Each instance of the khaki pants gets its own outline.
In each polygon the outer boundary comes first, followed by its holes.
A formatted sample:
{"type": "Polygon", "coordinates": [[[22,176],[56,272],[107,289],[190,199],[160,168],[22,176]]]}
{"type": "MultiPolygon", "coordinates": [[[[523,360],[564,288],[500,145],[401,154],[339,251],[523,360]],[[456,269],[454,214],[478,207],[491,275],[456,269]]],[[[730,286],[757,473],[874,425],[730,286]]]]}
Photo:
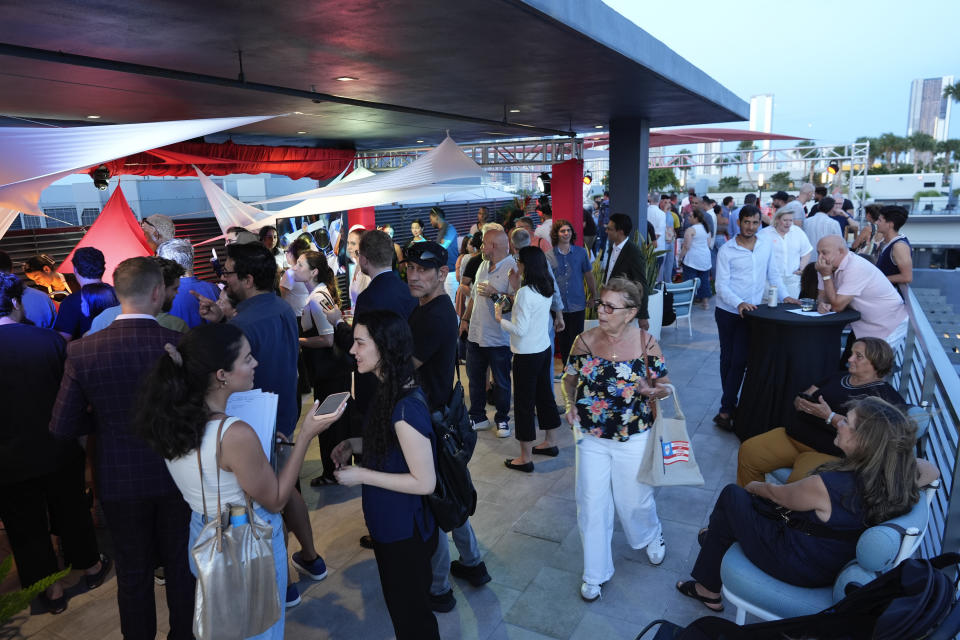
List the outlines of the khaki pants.
{"type": "Polygon", "coordinates": [[[738,453],[737,484],[743,488],[751,481],[764,481],[765,473],[784,467],[792,467],[792,472],[787,482],[794,482],[807,476],[812,471],[824,463],[837,460],[837,457],[822,453],[788,436],[785,429],[780,427],[746,440],[740,447],[738,453]]]}

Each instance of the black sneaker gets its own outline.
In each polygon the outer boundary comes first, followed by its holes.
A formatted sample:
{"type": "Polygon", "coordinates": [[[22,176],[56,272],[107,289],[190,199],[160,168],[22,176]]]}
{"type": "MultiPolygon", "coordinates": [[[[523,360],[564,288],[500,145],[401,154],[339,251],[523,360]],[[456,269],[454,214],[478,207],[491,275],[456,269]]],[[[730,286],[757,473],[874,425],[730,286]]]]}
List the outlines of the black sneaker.
{"type": "Polygon", "coordinates": [[[445,613],[451,611],[456,605],[456,600],[452,593],[452,589],[451,589],[444,593],[439,595],[430,594],[429,599],[431,608],[434,612],[445,613]]]}
{"type": "Polygon", "coordinates": [[[469,566],[465,565],[458,560],[453,560],[450,566],[450,573],[455,577],[466,580],[474,587],[479,587],[491,581],[491,577],[487,571],[485,563],[481,561],[480,563],[474,566],[469,566]]]}
{"type": "Polygon", "coordinates": [[[373,549],[374,547],[373,541],[371,536],[368,534],[360,537],[359,543],[361,547],[368,549],[373,549]]]}

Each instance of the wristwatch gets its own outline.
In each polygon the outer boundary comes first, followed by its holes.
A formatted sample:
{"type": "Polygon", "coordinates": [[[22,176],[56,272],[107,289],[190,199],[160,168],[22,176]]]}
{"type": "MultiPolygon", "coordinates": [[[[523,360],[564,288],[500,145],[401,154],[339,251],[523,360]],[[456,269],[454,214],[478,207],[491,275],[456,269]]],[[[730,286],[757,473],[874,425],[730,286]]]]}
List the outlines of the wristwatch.
{"type": "Polygon", "coordinates": [[[826,276],[822,276],[822,280],[827,281],[832,279],[832,276],[828,275],[824,275],[826,276]]]}

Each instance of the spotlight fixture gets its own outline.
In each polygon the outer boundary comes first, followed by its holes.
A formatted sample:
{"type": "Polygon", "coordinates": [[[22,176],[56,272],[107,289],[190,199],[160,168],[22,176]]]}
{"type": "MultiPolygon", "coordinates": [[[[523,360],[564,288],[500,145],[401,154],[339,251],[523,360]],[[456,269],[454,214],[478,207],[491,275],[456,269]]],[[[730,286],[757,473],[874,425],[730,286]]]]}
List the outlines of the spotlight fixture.
{"type": "Polygon", "coordinates": [[[99,190],[104,190],[108,189],[109,183],[109,179],[111,175],[109,170],[105,165],[101,165],[93,170],[91,174],[94,184],[99,190]]]}
{"type": "Polygon", "coordinates": [[[592,182],[592,173],[588,170],[584,175],[582,180],[585,185],[590,185],[592,182]]]}
{"type": "Polygon", "coordinates": [[[334,78],[336,81],[345,82],[355,81],[359,79],[357,77],[345,76],[342,76],[334,78]]]}
{"type": "Polygon", "coordinates": [[[551,191],[551,173],[544,172],[539,174],[536,181],[537,188],[541,193],[545,195],[549,195],[551,191]]]}
{"type": "Polygon", "coordinates": [[[831,175],[835,175],[840,171],[839,165],[837,161],[832,161],[828,166],[827,172],[831,175]]]}

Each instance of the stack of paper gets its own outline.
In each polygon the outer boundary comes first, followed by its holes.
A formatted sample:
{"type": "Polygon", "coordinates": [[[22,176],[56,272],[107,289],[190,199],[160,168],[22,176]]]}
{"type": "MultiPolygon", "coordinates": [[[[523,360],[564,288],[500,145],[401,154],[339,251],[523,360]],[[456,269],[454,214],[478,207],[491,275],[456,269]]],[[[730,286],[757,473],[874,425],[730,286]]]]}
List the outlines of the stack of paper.
{"type": "Polygon", "coordinates": [[[227,415],[239,418],[250,425],[258,435],[268,460],[272,460],[272,456],[276,434],[276,421],[278,401],[278,396],[274,393],[255,389],[250,391],[233,393],[229,398],[225,410],[227,415]]]}

